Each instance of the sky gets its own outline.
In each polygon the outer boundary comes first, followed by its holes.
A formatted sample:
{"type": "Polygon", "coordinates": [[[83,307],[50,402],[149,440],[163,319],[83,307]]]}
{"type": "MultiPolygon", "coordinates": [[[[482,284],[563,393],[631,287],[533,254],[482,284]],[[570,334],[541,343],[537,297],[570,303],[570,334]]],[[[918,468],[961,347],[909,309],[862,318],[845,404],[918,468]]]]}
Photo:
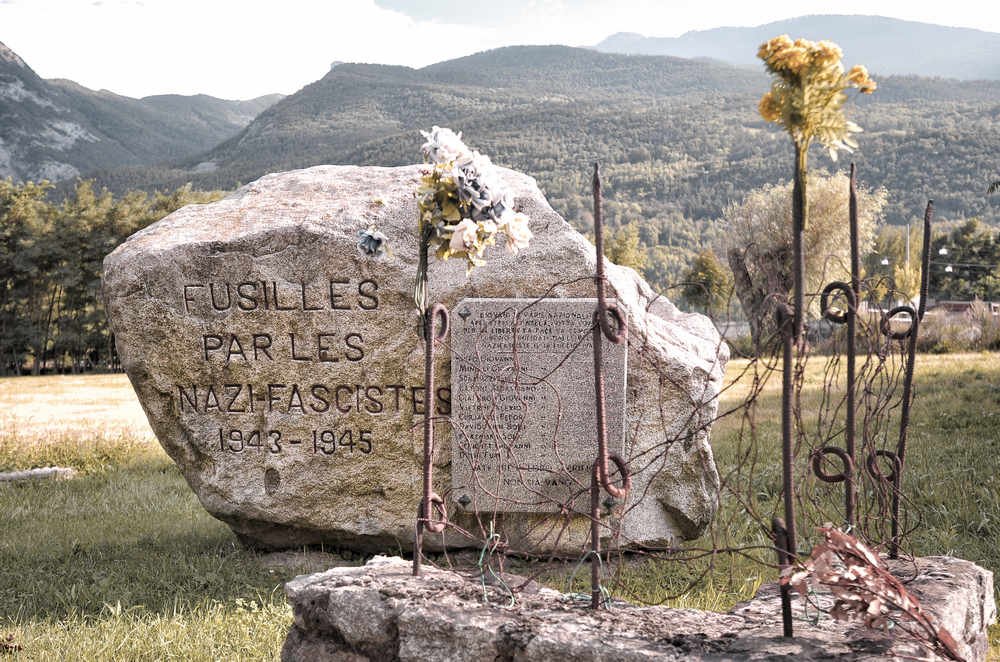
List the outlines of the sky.
{"type": "Polygon", "coordinates": [[[725,0],[181,0],[0,0],[0,41],[15,51],[43,78],[66,78],[93,89],[105,89],[132,97],[166,93],[190,94],[203,93],[230,99],[246,99],[270,93],[290,94],[323,76],[334,61],[398,64],[417,67],[505,45],[538,44],[594,45],[614,32],[635,32],[649,36],[672,37],[685,32],[723,26],[752,26],[806,14],[868,14],[1000,32],[1000,1],[954,0],[943,4],[905,0],[771,0],[767,3],[725,0]]]}

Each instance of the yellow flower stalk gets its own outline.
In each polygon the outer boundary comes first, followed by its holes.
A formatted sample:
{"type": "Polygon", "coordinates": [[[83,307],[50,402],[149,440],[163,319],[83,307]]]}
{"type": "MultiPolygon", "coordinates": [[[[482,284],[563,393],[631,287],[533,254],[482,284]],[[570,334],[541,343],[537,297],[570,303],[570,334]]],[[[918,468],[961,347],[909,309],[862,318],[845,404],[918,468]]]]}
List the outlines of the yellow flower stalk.
{"type": "Polygon", "coordinates": [[[483,254],[487,247],[495,245],[497,232],[505,234],[507,250],[512,253],[527,247],[532,236],[527,215],[515,211],[510,196],[497,178],[493,164],[487,156],[468,148],[461,139],[461,134],[435,125],[429,132],[420,131],[426,141],[420,148],[429,167],[424,171],[416,191],[418,213],[419,259],[414,294],[415,305],[423,317],[427,309],[427,284],[429,252],[433,247],[435,256],[442,261],[456,256],[466,261],[467,273],[484,264],[483,254]]]}
{"type": "Polygon", "coordinates": [[[843,53],[838,45],[830,41],[813,42],[805,39],[792,40],[788,35],[780,35],[759,46],[758,55],[774,78],[770,90],[761,97],[758,109],[762,119],[782,125],[792,138],[795,150],[795,175],[793,191],[793,252],[797,256],[794,265],[795,293],[793,334],[797,339],[802,336],[804,299],[801,286],[804,267],[802,256],[802,234],[806,224],[807,196],[807,158],[809,146],[815,139],[826,148],[832,159],[836,161],[838,150],[851,151],[858,146],[851,135],[862,131],[858,125],[847,120],[844,111],[848,88],[856,88],[860,93],[871,94],[877,86],[863,66],[857,65],[845,73],[842,61],[843,53]]]}
{"type": "MultiPolygon", "coordinates": [[[[793,360],[793,345],[798,345],[800,358],[805,348],[804,320],[805,314],[805,288],[804,231],[807,221],[807,158],[809,146],[814,139],[819,141],[835,160],[839,149],[850,150],[857,145],[850,136],[861,128],[846,119],[843,110],[847,89],[853,87],[866,94],[874,91],[875,85],[863,67],[855,67],[846,75],[841,60],[843,54],[838,45],[828,41],[813,42],[803,39],[792,41],[788,35],[780,35],[761,45],[758,54],[773,77],[771,88],[759,102],[760,115],[767,121],[782,125],[792,138],[795,152],[792,211],[792,257],[793,277],[790,327],[786,324],[788,307],[779,308],[782,339],[783,374],[782,407],[782,450],[785,522],[776,538],[779,543],[779,559],[794,559],[796,555],[794,504],[791,481],[792,467],[792,431],[796,423],[792,408],[799,402],[791,388],[798,362],[793,360]]],[[[785,636],[791,636],[793,627],[787,615],[783,618],[785,636]]],[[[783,614],[790,614],[786,593],[783,597],[783,614]]]]}
{"type": "Polygon", "coordinates": [[[780,119],[782,110],[771,92],[767,92],[762,98],[759,105],[759,112],[764,119],[770,122],[776,122],[780,119]]]}
{"type": "Polygon", "coordinates": [[[839,150],[851,151],[855,144],[850,135],[860,129],[856,125],[847,121],[842,108],[847,99],[846,90],[854,87],[862,93],[872,93],[877,87],[864,66],[856,65],[846,75],[841,61],[843,54],[838,44],[828,41],[813,42],[802,38],[792,41],[788,35],[780,35],[761,45],[758,52],[768,71],[775,76],[771,90],[761,99],[759,110],[765,120],[783,125],[789,132],[799,149],[806,150],[814,139],[825,146],[835,161],[839,150]]]}

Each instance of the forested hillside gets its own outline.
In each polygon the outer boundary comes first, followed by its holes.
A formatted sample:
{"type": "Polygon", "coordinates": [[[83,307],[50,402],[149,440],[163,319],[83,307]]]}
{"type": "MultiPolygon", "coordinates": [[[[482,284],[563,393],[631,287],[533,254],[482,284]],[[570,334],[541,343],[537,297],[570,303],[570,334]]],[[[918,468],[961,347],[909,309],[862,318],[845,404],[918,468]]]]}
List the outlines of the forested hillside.
{"type": "Polygon", "coordinates": [[[48,84],[71,97],[74,108],[118,142],[126,146],[142,163],[158,163],[188,158],[204,150],[206,145],[214,145],[230,137],[246,126],[262,111],[280,99],[281,95],[269,95],[245,101],[219,99],[206,95],[157,95],[136,99],[115,94],[106,90],[94,91],[67,80],[48,80],[48,84]]]}
{"type": "MultiPolygon", "coordinates": [[[[189,181],[201,188],[227,189],[270,172],[324,163],[393,165],[418,161],[421,129],[437,124],[456,129],[497,162],[535,175],[556,209],[583,230],[589,228],[589,174],[592,161],[601,160],[607,177],[608,216],[613,226],[641,221],[640,239],[652,259],[647,275],[665,287],[715,235],[714,223],[725,207],[755,188],[790,178],[792,166],[787,136],[761,120],[755,106],[768,84],[763,73],[710,62],[667,57],[606,54],[584,49],[530,46],[499,49],[415,70],[403,67],[345,64],[334,67],[327,76],[267,109],[237,136],[177,169],[135,169],[100,175],[99,181],[117,191],[132,188],[173,188],[189,181]]],[[[847,113],[865,129],[856,159],[864,185],[888,189],[887,220],[898,225],[920,215],[928,197],[934,199],[941,218],[979,217],[990,223],[1000,222],[1000,207],[986,195],[987,183],[1000,174],[1000,82],[967,82],[906,76],[878,77],[879,89],[871,98],[852,100],[847,113]]],[[[847,167],[818,152],[812,162],[821,168],[847,167]]]]}

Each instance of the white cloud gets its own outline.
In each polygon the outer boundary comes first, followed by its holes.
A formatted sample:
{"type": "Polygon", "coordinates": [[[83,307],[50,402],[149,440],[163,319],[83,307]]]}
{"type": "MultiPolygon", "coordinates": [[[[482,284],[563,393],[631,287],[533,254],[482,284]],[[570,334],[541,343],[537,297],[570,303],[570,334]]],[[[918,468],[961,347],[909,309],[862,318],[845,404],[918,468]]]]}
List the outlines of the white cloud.
{"type": "Polygon", "coordinates": [[[274,92],[290,93],[324,75],[332,61],[358,61],[419,66],[508,43],[510,36],[499,30],[417,21],[404,15],[376,7],[372,0],[326,3],[291,0],[276,2],[186,0],[102,1],[34,0],[0,7],[0,23],[9,35],[0,37],[43,77],[69,78],[84,85],[134,96],[170,92],[190,94],[204,92],[223,97],[244,98],[274,92]]]}

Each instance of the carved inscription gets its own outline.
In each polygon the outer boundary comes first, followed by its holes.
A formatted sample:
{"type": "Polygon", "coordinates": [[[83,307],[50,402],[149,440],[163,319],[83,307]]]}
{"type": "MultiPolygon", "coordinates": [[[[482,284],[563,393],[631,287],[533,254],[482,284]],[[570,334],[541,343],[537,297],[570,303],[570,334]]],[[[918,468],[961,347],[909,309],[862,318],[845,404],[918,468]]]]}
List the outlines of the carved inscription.
{"type": "MultiPolygon", "coordinates": [[[[589,489],[591,468],[596,455],[592,329],[596,299],[465,299],[452,312],[452,397],[453,401],[452,498],[469,511],[550,512],[560,510],[560,504],[574,504],[589,489]]],[[[627,347],[603,341],[608,440],[610,448],[619,452],[623,445],[627,347]]]]}
{"type": "Polygon", "coordinates": [[[288,282],[268,280],[189,282],[179,284],[178,298],[182,311],[191,317],[200,333],[191,338],[189,360],[202,365],[191,382],[175,382],[173,396],[178,415],[189,420],[204,418],[209,422],[193,428],[212,431],[199,441],[207,451],[230,457],[300,453],[312,458],[366,458],[377,453],[391,422],[406,428],[430,406],[436,415],[451,415],[451,387],[439,386],[430,398],[421,384],[396,383],[376,377],[385,358],[378,355],[381,307],[379,282],[371,278],[355,279],[333,276],[313,282],[288,282]]]}
{"type": "Polygon", "coordinates": [[[184,283],[183,288],[183,299],[185,312],[190,313],[208,310],[249,312],[259,310],[288,311],[319,311],[360,309],[365,310],[376,310],[379,306],[378,283],[371,279],[356,281],[341,277],[332,277],[323,282],[313,283],[281,283],[277,281],[251,280],[237,282],[221,281],[198,283],[184,283]]]}

